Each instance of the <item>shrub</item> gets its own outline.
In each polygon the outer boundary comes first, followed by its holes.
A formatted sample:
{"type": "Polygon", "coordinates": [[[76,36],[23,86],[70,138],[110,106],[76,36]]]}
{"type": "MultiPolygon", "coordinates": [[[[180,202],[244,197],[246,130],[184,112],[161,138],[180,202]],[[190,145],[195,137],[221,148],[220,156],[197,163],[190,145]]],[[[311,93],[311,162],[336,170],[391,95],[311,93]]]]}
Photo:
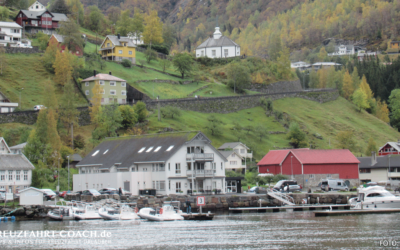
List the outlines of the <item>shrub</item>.
{"type": "MultiPolygon", "coordinates": [[[[153,45],[152,44],[151,49],[156,51],[157,52],[162,53],[168,55],[169,55],[169,50],[166,46],[162,45],[153,45]]],[[[138,47],[144,48],[146,49],[150,46],[146,44],[141,44],[143,45],[138,45],[138,47]]]]}
{"type": "Polygon", "coordinates": [[[85,142],[84,137],[78,134],[78,136],[77,134],[74,138],[74,148],[76,148],[83,149],[85,146],[85,142]]]}
{"type": "Polygon", "coordinates": [[[132,62],[131,61],[127,59],[123,59],[121,63],[122,66],[129,68],[132,66],[132,62]]]}

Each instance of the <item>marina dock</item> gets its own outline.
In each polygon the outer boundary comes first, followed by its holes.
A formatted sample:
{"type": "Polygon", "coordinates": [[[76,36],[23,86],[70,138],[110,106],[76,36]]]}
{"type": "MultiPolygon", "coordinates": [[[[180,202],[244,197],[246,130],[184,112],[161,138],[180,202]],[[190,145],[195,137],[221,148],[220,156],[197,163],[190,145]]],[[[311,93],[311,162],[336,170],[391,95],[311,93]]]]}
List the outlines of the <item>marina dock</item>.
{"type": "Polygon", "coordinates": [[[339,215],[344,215],[365,214],[386,213],[399,213],[400,211],[400,209],[376,209],[372,210],[366,209],[360,210],[362,209],[358,209],[356,210],[351,210],[331,211],[330,210],[324,211],[315,211],[314,213],[316,217],[326,216],[339,215]]]}
{"type": "Polygon", "coordinates": [[[229,210],[230,211],[239,213],[244,212],[278,212],[290,210],[293,211],[305,211],[322,210],[327,209],[338,210],[340,209],[344,210],[348,210],[350,209],[350,205],[346,204],[322,204],[318,205],[303,205],[291,206],[259,207],[242,207],[234,208],[230,207],[229,210]]]}
{"type": "Polygon", "coordinates": [[[185,213],[180,214],[184,217],[184,220],[212,220],[214,217],[214,213],[191,213],[189,214],[185,213]]]}

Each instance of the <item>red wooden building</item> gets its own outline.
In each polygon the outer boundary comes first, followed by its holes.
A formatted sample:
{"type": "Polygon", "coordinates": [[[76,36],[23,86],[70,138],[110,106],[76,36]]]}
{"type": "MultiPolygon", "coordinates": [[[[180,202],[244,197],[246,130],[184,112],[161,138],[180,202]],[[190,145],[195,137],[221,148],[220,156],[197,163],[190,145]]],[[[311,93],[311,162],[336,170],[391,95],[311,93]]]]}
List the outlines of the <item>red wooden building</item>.
{"type": "Polygon", "coordinates": [[[292,150],[271,150],[258,164],[259,173],[281,174],[289,176],[297,181],[305,187],[313,186],[317,186],[320,181],[327,178],[348,180],[352,185],[356,185],[358,183],[359,173],[359,161],[348,149],[320,150],[298,149],[294,149],[292,150]]]}
{"type": "MultiPolygon", "coordinates": [[[[64,52],[66,48],[66,45],[62,43],[64,43],[64,37],[61,35],[56,34],[52,34],[52,35],[49,40],[49,43],[47,44],[53,43],[57,43],[59,48],[60,48],[60,52],[64,52]]],[[[78,46],[74,46],[74,49],[69,52],[77,56],[83,56],[83,49],[78,46]]]]}
{"type": "Polygon", "coordinates": [[[379,156],[392,155],[396,155],[400,154],[400,141],[396,142],[388,142],[383,146],[380,148],[379,149],[379,156]]]}
{"type": "Polygon", "coordinates": [[[61,13],[53,13],[47,10],[40,2],[37,1],[31,5],[27,10],[20,10],[14,20],[17,23],[22,26],[25,30],[25,32],[32,33],[37,33],[38,31],[42,31],[48,34],[52,34],[58,27],[60,21],[67,21],[68,19],[66,15],[61,13]]]}

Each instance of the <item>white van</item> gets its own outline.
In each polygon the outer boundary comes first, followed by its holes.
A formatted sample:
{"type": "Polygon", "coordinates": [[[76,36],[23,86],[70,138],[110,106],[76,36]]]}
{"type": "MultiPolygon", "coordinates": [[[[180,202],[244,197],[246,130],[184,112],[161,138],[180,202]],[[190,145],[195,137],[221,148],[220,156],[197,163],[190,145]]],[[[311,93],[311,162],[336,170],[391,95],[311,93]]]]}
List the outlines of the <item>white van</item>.
{"type": "Polygon", "coordinates": [[[343,180],[339,179],[325,179],[321,181],[321,190],[326,190],[326,188],[327,186],[329,191],[336,190],[343,190],[348,191],[349,189],[349,188],[343,180]]]}

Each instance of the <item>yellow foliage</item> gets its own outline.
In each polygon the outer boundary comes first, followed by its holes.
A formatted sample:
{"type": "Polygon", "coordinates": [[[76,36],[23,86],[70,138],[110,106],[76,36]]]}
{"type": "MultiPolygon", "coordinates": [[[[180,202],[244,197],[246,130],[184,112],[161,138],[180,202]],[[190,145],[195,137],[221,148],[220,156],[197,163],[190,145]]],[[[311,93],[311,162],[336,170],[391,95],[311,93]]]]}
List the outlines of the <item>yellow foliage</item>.
{"type": "Polygon", "coordinates": [[[347,70],[343,78],[343,85],[342,89],[344,97],[347,99],[349,99],[352,95],[354,91],[352,78],[351,77],[348,71],[347,70]]]}
{"type": "Polygon", "coordinates": [[[144,43],[148,44],[157,43],[163,43],[162,31],[162,27],[163,25],[159,17],[158,16],[158,12],[154,10],[155,11],[150,11],[150,13],[144,17],[145,29],[144,27],[143,37],[144,43]]]}
{"type": "Polygon", "coordinates": [[[385,101],[382,101],[382,103],[379,99],[377,102],[377,109],[376,114],[377,118],[378,118],[385,122],[385,123],[389,123],[390,122],[389,115],[389,110],[385,101]]]}
{"type": "Polygon", "coordinates": [[[91,100],[92,105],[89,109],[91,119],[91,123],[97,125],[97,118],[100,111],[101,103],[101,101],[103,94],[102,94],[104,90],[103,89],[97,81],[96,83],[92,90],[92,95],[93,93],[91,100]]]}
{"type": "Polygon", "coordinates": [[[58,85],[64,86],[64,85],[72,80],[72,74],[73,70],[72,63],[73,59],[73,55],[70,54],[67,48],[66,48],[64,52],[57,51],[55,61],[53,65],[54,70],[55,68],[55,73],[54,80],[58,85]]]}
{"type": "Polygon", "coordinates": [[[253,83],[262,84],[264,83],[264,79],[261,73],[259,72],[254,76],[252,77],[252,81],[253,83]]]}
{"type": "Polygon", "coordinates": [[[373,98],[374,95],[371,89],[370,88],[369,84],[368,84],[365,76],[365,74],[362,78],[360,85],[360,87],[364,92],[367,96],[367,98],[368,100],[372,98],[373,98]]]}

